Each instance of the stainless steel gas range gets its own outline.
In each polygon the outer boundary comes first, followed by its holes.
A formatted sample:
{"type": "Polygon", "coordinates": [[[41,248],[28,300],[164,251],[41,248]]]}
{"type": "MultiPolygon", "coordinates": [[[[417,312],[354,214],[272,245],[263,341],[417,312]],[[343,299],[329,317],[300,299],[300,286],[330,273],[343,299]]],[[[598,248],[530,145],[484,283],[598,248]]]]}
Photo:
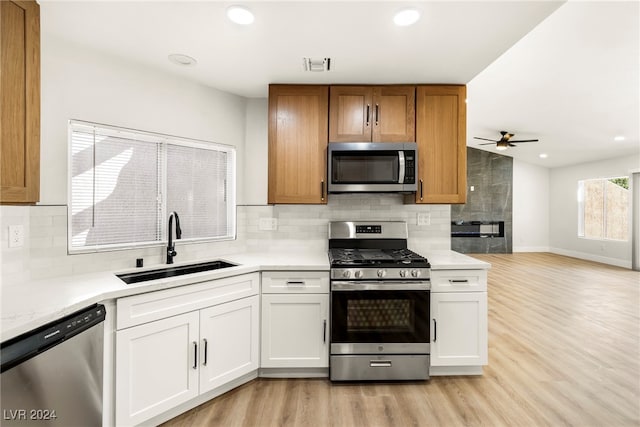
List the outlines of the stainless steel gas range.
{"type": "Polygon", "coordinates": [[[385,380],[417,380],[429,378],[430,330],[430,265],[427,259],[407,249],[408,230],[406,222],[376,221],[361,222],[330,222],[329,227],[329,251],[331,282],[330,380],[335,381],[385,380]]]}

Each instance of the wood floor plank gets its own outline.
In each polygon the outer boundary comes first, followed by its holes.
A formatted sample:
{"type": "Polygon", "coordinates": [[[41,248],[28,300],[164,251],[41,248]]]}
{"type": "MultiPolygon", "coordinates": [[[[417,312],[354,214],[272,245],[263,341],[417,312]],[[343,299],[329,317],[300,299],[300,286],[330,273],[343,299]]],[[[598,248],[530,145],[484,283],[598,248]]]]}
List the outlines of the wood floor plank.
{"type": "Polygon", "coordinates": [[[325,379],[257,379],[184,414],[164,424],[165,427],[228,426],[394,426],[599,426],[640,427],[640,273],[617,267],[545,253],[519,253],[515,254],[481,254],[472,256],[493,264],[488,277],[489,363],[481,377],[434,377],[426,382],[386,383],[332,383],[325,379]]]}

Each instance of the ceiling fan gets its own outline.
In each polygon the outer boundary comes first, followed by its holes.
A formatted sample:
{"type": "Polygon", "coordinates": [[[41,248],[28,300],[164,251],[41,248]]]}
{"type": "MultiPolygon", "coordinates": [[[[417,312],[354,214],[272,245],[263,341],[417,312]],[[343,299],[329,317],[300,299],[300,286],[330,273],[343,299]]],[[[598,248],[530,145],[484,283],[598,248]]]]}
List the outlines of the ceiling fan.
{"type": "Polygon", "coordinates": [[[511,140],[510,138],[514,136],[514,134],[509,133],[506,131],[502,131],[499,133],[503,136],[498,140],[494,140],[485,138],[478,137],[474,137],[474,139],[484,140],[487,141],[492,141],[489,143],[483,143],[478,145],[485,145],[496,144],[496,149],[501,151],[505,150],[509,147],[516,147],[515,143],[531,142],[535,142],[539,141],[538,139],[522,140],[511,140]]]}

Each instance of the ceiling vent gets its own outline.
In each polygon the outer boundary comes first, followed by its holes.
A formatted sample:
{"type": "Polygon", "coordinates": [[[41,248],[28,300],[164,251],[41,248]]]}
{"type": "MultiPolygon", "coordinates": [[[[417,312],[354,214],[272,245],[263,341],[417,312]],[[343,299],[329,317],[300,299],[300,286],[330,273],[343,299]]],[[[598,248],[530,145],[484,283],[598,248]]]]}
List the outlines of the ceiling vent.
{"type": "Polygon", "coordinates": [[[304,70],[314,72],[321,72],[330,71],[331,58],[316,59],[305,57],[303,59],[304,70]]]}

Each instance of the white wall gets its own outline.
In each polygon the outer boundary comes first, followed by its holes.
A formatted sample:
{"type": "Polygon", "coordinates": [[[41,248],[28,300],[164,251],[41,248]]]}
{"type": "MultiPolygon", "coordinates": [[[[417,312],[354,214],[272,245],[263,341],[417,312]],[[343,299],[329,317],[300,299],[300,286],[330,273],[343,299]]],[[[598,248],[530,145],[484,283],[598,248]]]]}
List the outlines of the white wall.
{"type": "Polygon", "coordinates": [[[268,179],[268,99],[263,98],[261,99],[248,99],[246,111],[246,138],[245,175],[244,204],[249,205],[267,205],[268,179]]]}
{"type": "Polygon", "coordinates": [[[640,161],[639,157],[629,156],[559,168],[551,169],[549,182],[550,194],[549,200],[550,206],[550,218],[549,235],[551,252],[631,268],[631,238],[628,242],[594,240],[577,237],[578,222],[577,184],[579,180],[594,178],[604,178],[629,175],[630,171],[638,168],[640,161]]]}
{"type": "Polygon", "coordinates": [[[42,98],[41,111],[41,205],[61,205],[67,203],[67,151],[68,144],[67,125],[70,118],[232,145],[236,146],[238,155],[238,202],[243,203],[243,183],[246,98],[241,97],[191,82],[177,76],[159,72],[115,57],[102,55],[51,37],[43,37],[41,53],[42,98]]]}
{"type": "Polygon", "coordinates": [[[514,159],[513,164],[513,242],[513,252],[545,252],[549,250],[549,169],[520,161],[514,159]]]}

